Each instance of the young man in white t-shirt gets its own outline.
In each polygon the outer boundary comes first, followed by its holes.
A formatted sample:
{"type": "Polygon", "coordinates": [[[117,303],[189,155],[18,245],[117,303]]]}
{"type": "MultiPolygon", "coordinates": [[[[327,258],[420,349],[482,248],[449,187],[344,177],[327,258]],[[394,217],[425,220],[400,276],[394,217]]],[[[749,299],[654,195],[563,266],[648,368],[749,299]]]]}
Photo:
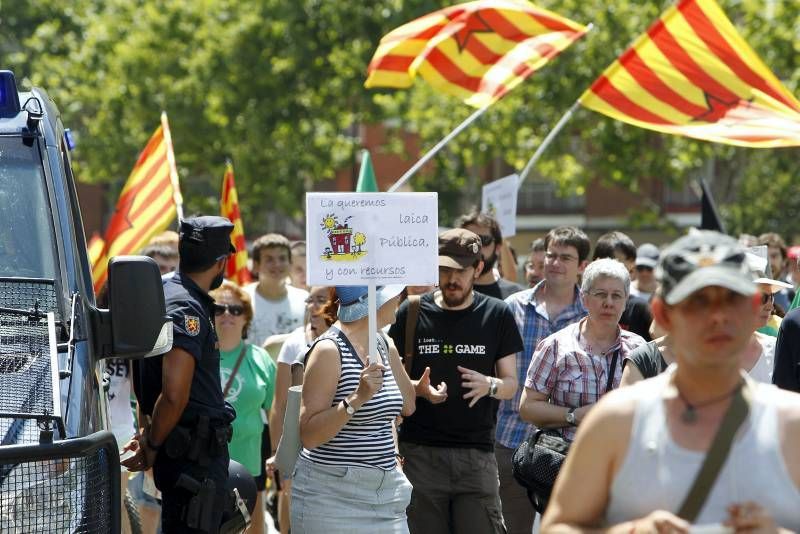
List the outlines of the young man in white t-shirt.
{"type": "Polygon", "coordinates": [[[289,239],[279,234],[266,234],[255,241],[252,248],[253,268],[258,274],[258,281],[245,287],[245,291],[251,296],[255,315],[249,329],[248,341],[262,347],[268,336],[287,333],[302,325],[305,311],[305,302],[309,292],[286,284],[291,262],[291,251],[289,239]]]}

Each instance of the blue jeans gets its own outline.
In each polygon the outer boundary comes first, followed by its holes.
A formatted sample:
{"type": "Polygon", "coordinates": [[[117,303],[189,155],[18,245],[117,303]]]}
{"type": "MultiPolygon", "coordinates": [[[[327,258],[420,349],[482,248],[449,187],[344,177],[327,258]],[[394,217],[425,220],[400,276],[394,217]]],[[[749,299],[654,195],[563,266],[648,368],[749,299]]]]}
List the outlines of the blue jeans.
{"type": "Polygon", "coordinates": [[[352,534],[356,532],[367,532],[379,534],[408,534],[406,508],[410,502],[412,487],[402,472],[396,469],[387,471],[376,468],[329,466],[315,463],[300,457],[297,462],[293,476],[291,506],[292,534],[352,534]]]}

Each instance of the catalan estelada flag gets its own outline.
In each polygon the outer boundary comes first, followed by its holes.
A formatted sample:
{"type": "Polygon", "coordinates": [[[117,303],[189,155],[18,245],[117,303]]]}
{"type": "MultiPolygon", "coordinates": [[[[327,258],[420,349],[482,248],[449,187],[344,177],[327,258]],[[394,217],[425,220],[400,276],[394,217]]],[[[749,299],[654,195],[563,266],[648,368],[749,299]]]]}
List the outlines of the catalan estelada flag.
{"type": "Polygon", "coordinates": [[[365,87],[407,88],[411,86],[417,73],[438,90],[460,98],[470,105],[480,107],[490,105],[519,84],[587,32],[588,28],[523,0],[481,0],[456,5],[431,13],[399,27],[383,37],[370,63],[365,87]]]}
{"type": "Polygon", "coordinates": [[[226,277],[241,286],[252,281],[247,265],[247,252],[242,220],[239,209],[238,196],[235,184],[232,164],[228,162],[224,173],[221,200],[221,215],[229,219],[233,223],[234,228],[231,234],[231,241],[236,249],[236,253],[228,259],[226,277]]]}
{"type": "Polygon", "coordinates": [[[608,68],[580,98],[580,103],[586,107],[630,124],[662,132],[733,145],[757,147],[800,146],[800,102],[788,91],[739,34],[715,0],[682,0],[671,7],[608,68]]]}
{"type": "Polygon", "coordinates": [[[115,211],[106,230],[102,252],[92,270],[95,292],[99,292],[107,278],[107,265],[110,258],[120,255],[134,254],[147,244],[153,236],[164,231],[176,215],[176,203],[181,194],[173,188],[173,183],[177,185],[177,177],[166,115],[162,114],[161,125],[154,133],[141,153],[131,173],[120,194],[115,211]]]}

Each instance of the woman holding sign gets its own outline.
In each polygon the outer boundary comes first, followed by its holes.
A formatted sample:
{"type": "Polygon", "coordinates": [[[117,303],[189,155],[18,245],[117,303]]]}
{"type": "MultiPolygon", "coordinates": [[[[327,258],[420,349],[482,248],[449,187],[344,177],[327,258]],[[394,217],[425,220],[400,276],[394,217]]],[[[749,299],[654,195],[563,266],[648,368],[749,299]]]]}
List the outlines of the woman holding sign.
{"type": "MultiPolygon", "coordinates": [[[[300,415],[300,434],[304,447],[299,456],[293,478],[291,509],[292,532],[296,534],[369,532],[386,533],[408,533],[405,508],[410,501],[412,487],[398,466],[392,426],[397,415],[409,416],[415,409],[414,389],[392,342],[378,332],[378,355],[367,355],[369,337],[367,287],[337,287],[338,321],[313,344],[307,355],[300,415]]],[[[386,286],[376,290],[377,329],[394,322],[402,286],[386,286]]]]}

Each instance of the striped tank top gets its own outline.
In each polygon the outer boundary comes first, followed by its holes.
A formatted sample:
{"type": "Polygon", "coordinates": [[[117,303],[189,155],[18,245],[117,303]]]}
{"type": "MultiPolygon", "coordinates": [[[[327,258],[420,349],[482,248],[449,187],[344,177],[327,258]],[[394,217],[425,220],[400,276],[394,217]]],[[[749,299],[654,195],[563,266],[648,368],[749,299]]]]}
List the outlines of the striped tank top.
{"type": "MultiPolygon", "coordinates": [[[[382,388],[353,415],[339,432],[329,441],[313,449],[302,448],[301,457],[319,464],[358,467],[369,467],[392,471],[396,466],[394,441],[392,433],[392,422],[401,413],[403,399],[389,366],[388,350],[385,339],[379,334],[378,339],[378,351],[383,363],[387,367],[384,376],[382,388]]],[[[309,350],[321,340],[330,339],[336,343],[340,356],[341,372],[331,406],[336,406],[346,397],[354,393],[358,386],[363,365],[346,336],[335,327],[331,327],[328,331],[317,339],[309,350]]]]}

